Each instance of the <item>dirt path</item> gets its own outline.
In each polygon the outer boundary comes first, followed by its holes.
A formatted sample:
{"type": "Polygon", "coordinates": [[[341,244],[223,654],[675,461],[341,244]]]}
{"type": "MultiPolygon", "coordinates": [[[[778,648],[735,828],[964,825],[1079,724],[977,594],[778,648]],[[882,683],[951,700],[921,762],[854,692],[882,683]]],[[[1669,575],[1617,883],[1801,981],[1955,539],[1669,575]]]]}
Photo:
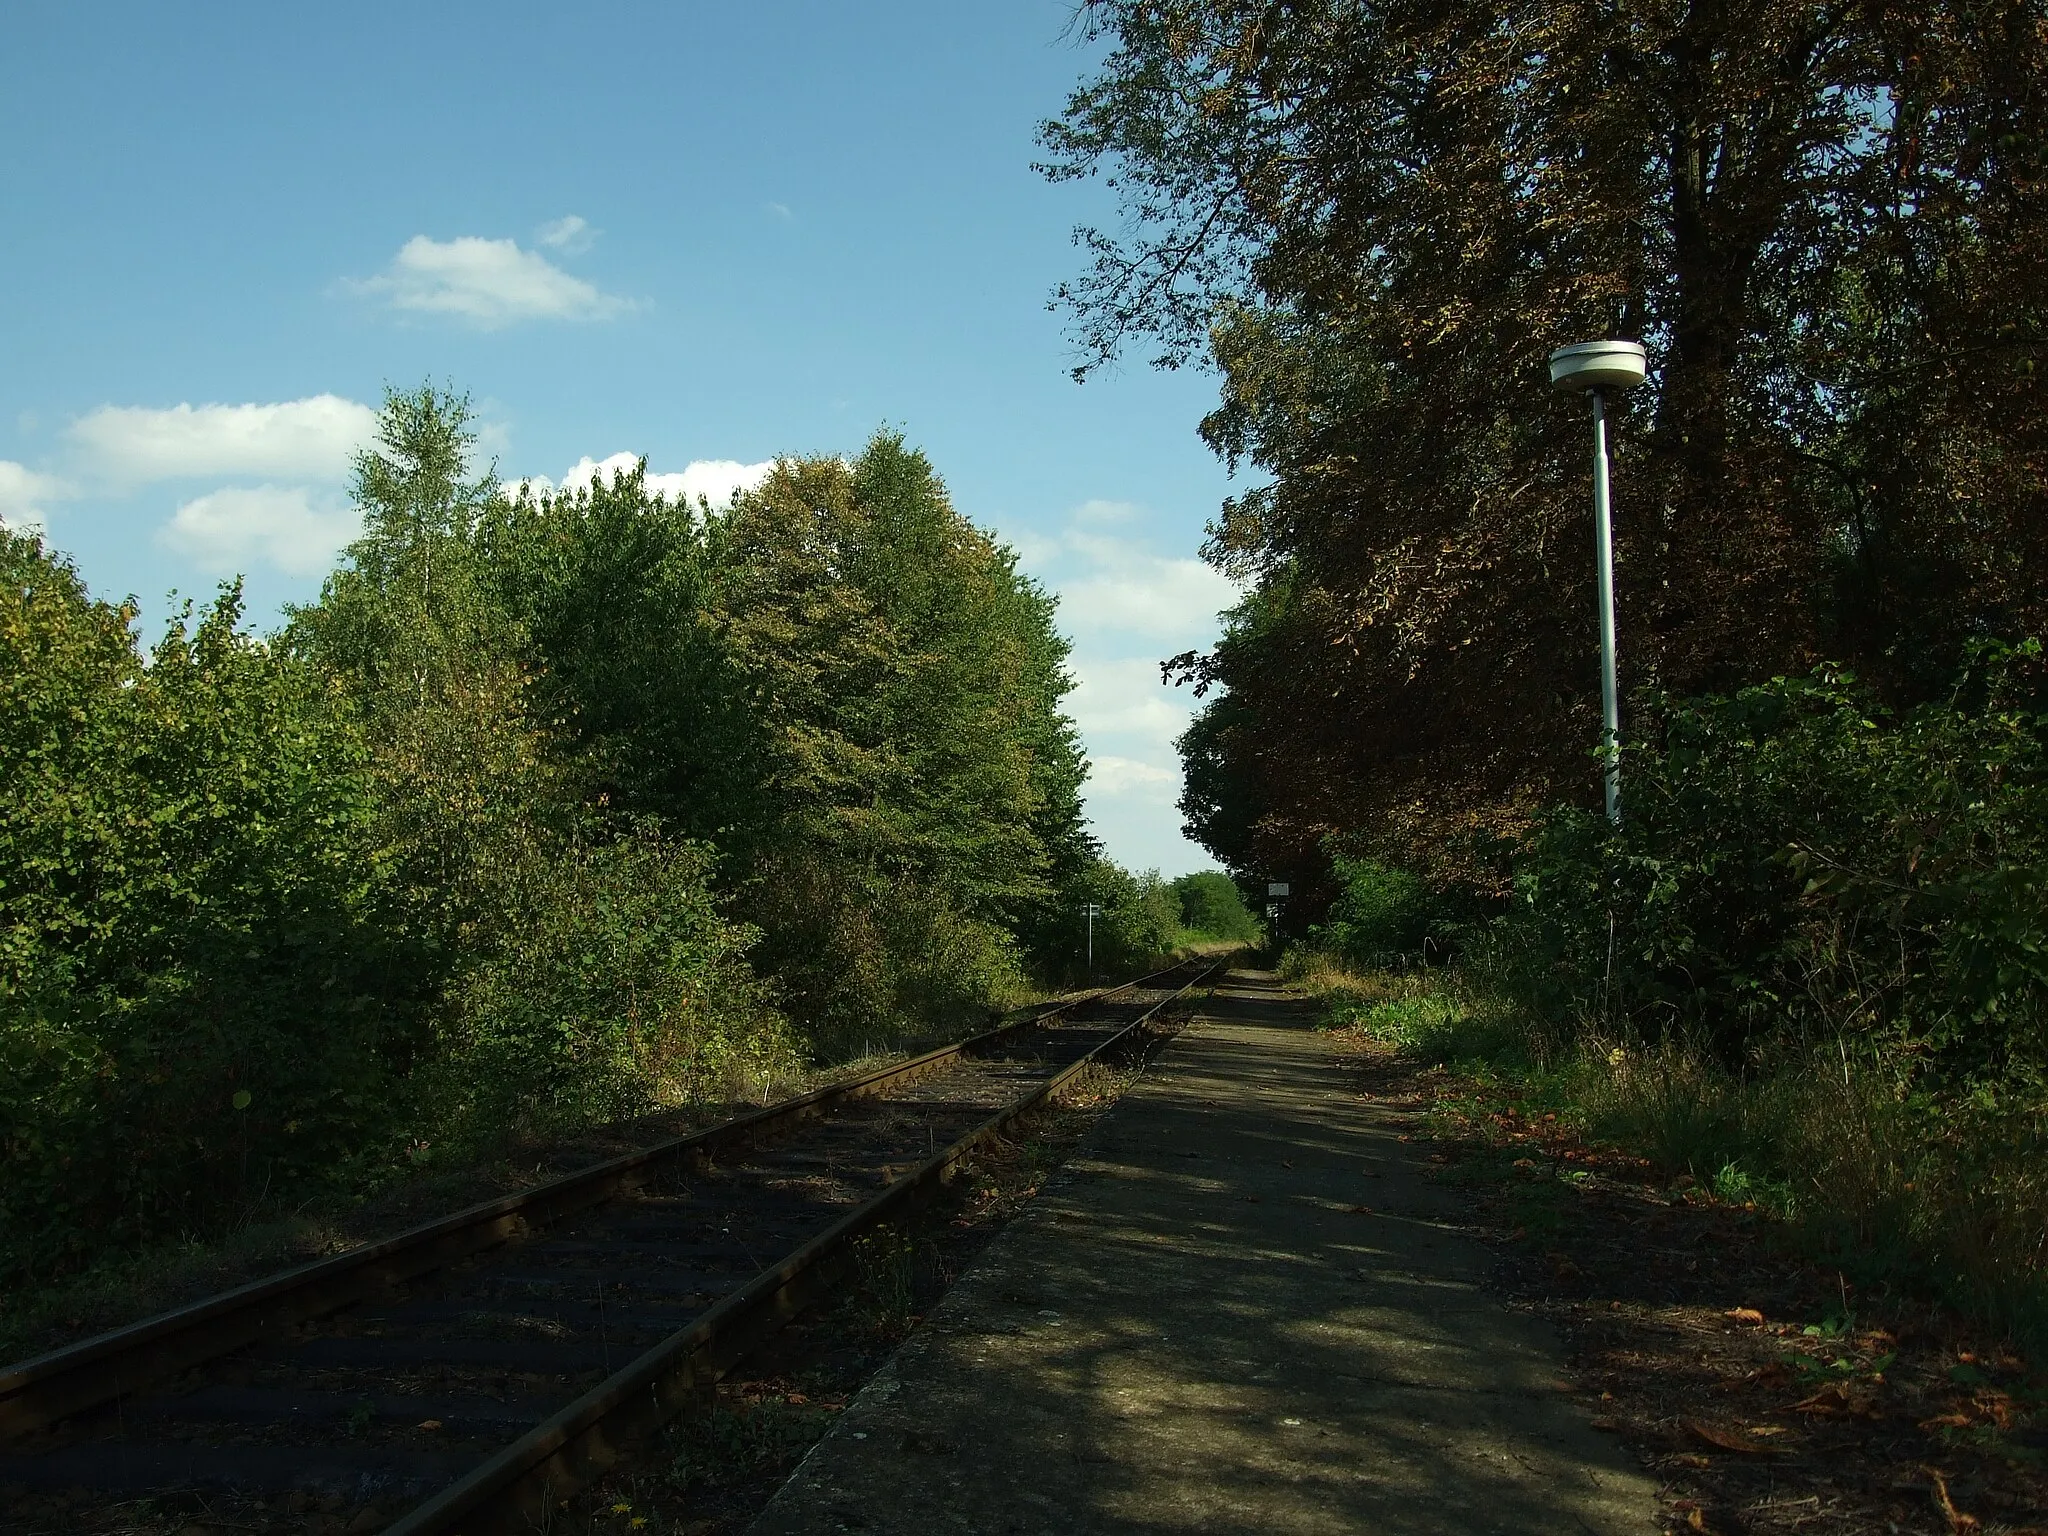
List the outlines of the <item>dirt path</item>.
{"type": "Polygon", "coordinates": [[[801,1532],[1650,1532],[1655,1487],[1570,1397],[1554,1335],[1480,1291],[1494,1258],[1465,1228],[1462,1198],[1426,1176],[1422,1155],[1403,1141],[1405,1114],[1359,1098],[1345,1063],[1314,1028],[1311,1009],[1259,974],[1239,972],[1082,1148],[1060,1181],[1002,1236],[837,1423],[751,1529],[759,1536],[801,1532]]]}

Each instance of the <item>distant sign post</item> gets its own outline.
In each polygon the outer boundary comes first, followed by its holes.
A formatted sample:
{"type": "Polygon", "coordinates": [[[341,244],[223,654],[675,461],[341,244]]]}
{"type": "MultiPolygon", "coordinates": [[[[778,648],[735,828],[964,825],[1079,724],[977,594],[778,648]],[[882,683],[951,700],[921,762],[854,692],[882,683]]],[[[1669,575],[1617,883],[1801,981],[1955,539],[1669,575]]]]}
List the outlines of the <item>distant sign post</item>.
{"type": "Polygon", "coordinates": [[[1089,903],[1084,906],[1084,914],[1087,921],[1087,974],[1092,978],[1093,973],[1092,950],[1092,927],[1094,919],[1102,913],[1099,904],[1089,903]]]}
{"type": "Polygon", "coordinates": [[[1276,921],[1279,914],[1278,900],[1290,896],[1290,884],[1286,882],[1269,882],[1267,888],[1268,902],[1266,908],[1266,916],[1269,922],[1276,921]]]}

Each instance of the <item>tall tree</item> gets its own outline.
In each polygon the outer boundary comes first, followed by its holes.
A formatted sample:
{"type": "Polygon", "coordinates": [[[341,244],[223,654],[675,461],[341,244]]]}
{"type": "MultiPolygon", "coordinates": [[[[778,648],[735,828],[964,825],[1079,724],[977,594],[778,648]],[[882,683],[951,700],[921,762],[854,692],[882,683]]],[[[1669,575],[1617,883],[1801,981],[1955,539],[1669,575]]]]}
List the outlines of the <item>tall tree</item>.
{"type": "Polygon", "coordinates": [[[1850,659],[1900,696],[1943,674],[1972,633],[2038,627],[2048,602],[2048,438],[2040,369],[2047,271],[2048,29],[2041,4],[1846,7],[1784,0],[1529,1],[1503,9],[1444,0],[1093,0],[1079,25],[1110,52],[1043,136],[1053,177],[1109,174],[1130,214],[1124,235],[1086,234],[1095,266],[1065,291],[1092,359],[1147,339],[1169,365],[1206,351],[1224,372],[1224,399],[1203,430],[1217,451],[1273,476],[1223,509],[1210,557],[1268,587],[1254,625],[1182,674],[1236,689],[1263,732],[1285,741],[1270,794],[1245,814],[1267,864],[1305,857],[1328,832],[1373,829],[1427,855],[1457,829],[1515,826],[1535,802],[1595,783],[1583,750],[1596,733],[1583,412],[1547,399],[1543,357],[1553,345],[1597,335],[1641,336],[1654,376],[1616,422],[1624,657],[1630,682],[1690,692],[1802,667],[1824,653],[1850,659]]]}
{"type": "Polygon", "coordinates": [[[852,1029],[915,992],[914,1012],[957,1012],[993,979],[1014,936],[1034,947],[1093,851],[1081,823],[1078,791],[1085,767],[1062,702],[1071,686],[1049,596],[1016,569],[1014,554],[957,512],[928,460],[885,432],[856,459],[788,459],[712,527],[713,621],[762,735],[761,816],[747,908],[768,932],[768,961],[812,999],[811,1007],[852,1029]]]}

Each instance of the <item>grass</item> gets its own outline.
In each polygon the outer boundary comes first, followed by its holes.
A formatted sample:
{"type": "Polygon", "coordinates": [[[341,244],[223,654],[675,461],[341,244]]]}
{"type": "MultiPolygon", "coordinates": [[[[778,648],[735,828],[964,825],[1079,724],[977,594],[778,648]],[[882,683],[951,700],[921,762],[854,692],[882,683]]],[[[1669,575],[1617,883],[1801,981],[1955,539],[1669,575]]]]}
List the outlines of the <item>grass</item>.
{"type": "Polygon", "coordinates": [[[1575,1124],[1594,1143],[1646,1159],[1667,1177],[1777,1220],[1786,1239],[1863,1283],[1938,1297],[2038,1354],[2048,1347],[2048,1088],[2020,1079],[1956,1089],[1931,1088],[1869,1046],[1822,1042],[1737,1073],[1681,1040],[1655,1041],[1529,1018],[1469,975],[1453,970],[1357,973],[1325,955],[1293,951],[1281,959],[1282,977],[1324,1000],[1328,1027],[1371,1037],[1417,1064],[1443,1067],[1471,1096],[1575,1124]]]}

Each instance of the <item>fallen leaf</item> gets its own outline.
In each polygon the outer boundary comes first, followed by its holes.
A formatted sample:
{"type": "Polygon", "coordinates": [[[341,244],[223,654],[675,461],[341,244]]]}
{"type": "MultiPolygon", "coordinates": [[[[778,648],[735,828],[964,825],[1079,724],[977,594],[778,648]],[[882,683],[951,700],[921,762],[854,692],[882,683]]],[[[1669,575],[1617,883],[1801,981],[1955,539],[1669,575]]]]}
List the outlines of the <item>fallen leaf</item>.
{"type": "Polygon", "coordinates": [[[1935,1503],[1949,1523],[1950,1530],[1955,1536],[1979,1530],[1981,1525],[1978,1519],[1958,1510],[1951,1498],[1945,1477],[1937,1468],[1923,1466],[1921,1470],[1932,1480],[1935,1503]]]}
{"type": "Polygon", "coordinates": [[[1766,1319],[1757,1308],[1740,1307],[1728,1311],[1724,1315],[1732,1321],[1762,1325],[1766,1319]]]}
{"type": "Polygon", "coordinates": [[[443,1422],[437,1419],[427,1419],[419,1423],[417,1427],[424,1431],[440,1431],[443,1427],[443,1422]]]}
{"type": "Polygon", "coordinates": [[[1848,1382],[1832,1382],[1806,1398],[1789,1406],[1791,1410],[1814,1415],[1877,1418],[1882,1416],[1874,1405],[1876,1388],[1866,1383],[1848,1382]]]}
{"type": "Polygon", "coordinates": [[[1690,1418],[1680,1420],[1684,1427],[1698,1438],[1721,1449],[1751,1455],[1775,1455],[1775,1448],[1758,1442],[1740,1430],[1690,1418]]]}

